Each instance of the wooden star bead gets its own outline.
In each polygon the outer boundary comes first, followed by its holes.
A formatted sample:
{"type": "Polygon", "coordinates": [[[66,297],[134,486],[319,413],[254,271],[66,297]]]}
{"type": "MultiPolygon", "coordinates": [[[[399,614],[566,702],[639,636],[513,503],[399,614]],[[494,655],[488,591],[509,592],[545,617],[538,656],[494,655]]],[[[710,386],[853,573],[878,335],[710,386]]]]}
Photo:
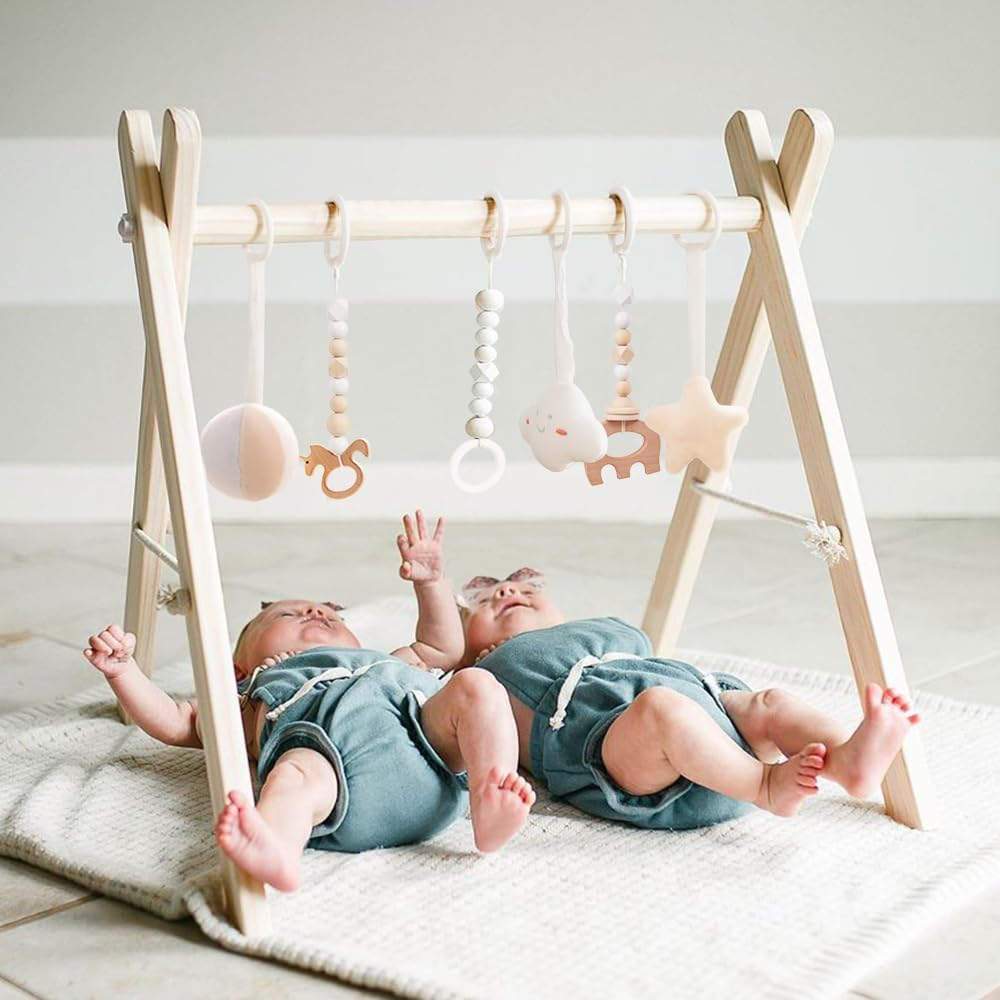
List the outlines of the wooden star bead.
{"type": "Polygon", "coordinates": [[[332,413],[327,420],[327,428],[329,433],[335,437],[341,437],[346,436],[349,429],[350,423],[349,418],[344,414],[332,413]]]}
{"type": "Polygon", "coordinates": [[[631,386],[630,382],[626,380],[623,380],[616,383],[616,393],[618,396],[625,397],[629,396],[631,391],[631,386]]]}
{"type": "Polygon", "coordinates": [[[627,346],[631,340],[631,332],[627,329],[617,329],[615,333],[615,341],[618,346],[627,346]]]}
{"type": "Polygon", "coordinates": [[[330,408],[333,413],[340,414],[345,412],[348,408],[348,399],[344,396],[333,396],[330,401],[330,408]]]}
{"type": "Polygon", "coordinates": [[[329,343],[329,353],[334,357],[343,357],[347,355],[347,339],[340,337],[333,337],[329,343]]]}
{"type": "Polygon", "coordinates": [[[328,368],[330,376],[334,378],[345,378],[348,374],[348,362],[343,358],[336,358],[331,360],[328,368]]]}

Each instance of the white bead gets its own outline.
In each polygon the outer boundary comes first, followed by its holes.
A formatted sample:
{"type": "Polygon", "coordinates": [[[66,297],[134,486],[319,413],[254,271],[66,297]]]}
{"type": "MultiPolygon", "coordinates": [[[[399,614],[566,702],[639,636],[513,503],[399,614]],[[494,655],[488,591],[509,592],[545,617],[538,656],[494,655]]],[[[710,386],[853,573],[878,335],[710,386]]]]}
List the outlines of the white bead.
{"type": "Polygon", "coordinates": [[[486,416],[492,411],[492,404],[490,400],[482,398],[474,398],[469,404],[468,409],[476,416],[486,416]]]}
{"type": "Polygon", "coordinates": [[[344,321],[331,321],[328,326],[329,333],[331,337],[338,337],[343,338],[347,336],[348,330],[348,324],[344,321]]]}
{"type": "Polygon", "coordinates": [[[614,376],[616,380],[621,381],[630,379],[631,365],[619,364],[614,366],[614,376]]]}
{"type": "Polygon", "coordinates": [[[349,444],[348,438],[344,437],[331,437],[329,440],[328,449],[336,455],[342,454],[349,444]]]}
{"type": "Polygon", "coordinates": [[[477,331],[475,339],[478,345],[492,345],[496,343],[498,339],[498,334],[495,328],[483,327],[477,331]]]}
{"type": "Polygon", "coordinates": [[[625,329],[630,326],[631,318],[629,312],[622,310],[617,312],[614,318],[615,327],[619,329],[625,329]]]}
{"type": "Polygon", "coordinates": [[[490,327],[495,328],[499,325],[500,317],[497,311],[487,310],[478,313],[477,318],[477,322],[480,327],[490,327]]]}
{"type": "Polygon", "coordinates": [[[495,389],[492,383],[485,381],[479,381],[472,384],[472,392],[475,397],[487,399],[493,396],[495,389]]]}
{"type": "Polygon", "coordinates": [[[475,349],[474,355],[477,361],[481,363],[486,363],[493,362],[497,356],[497,350],[493,347],[489,345],[481,345],[475,349]]]}
{"type": "Polygon", "coordinates": [[[466,424],[466,433],[473,438],[485,438],[489,437],[493,434],[494,428],[493,422],[489,417],[483,416],[476,416],[469,419],[466,424]]]}
{"type": "Polygon", "coordinates": [[[504,304],[504,296],[499,290],[491,288],[482,290],[478,292],[475,298],[476,305],[482,310],[498,313],[502,311],[504,304]]]}
{"type": "Polygon", "coordinates": [[[333,321],[346,321],[348,318],[349,307],[348,300],[342,298],[338,298],[331,303],[328,311],[329,319],[333,321]]]}
{"type": "Polygon", "coordinates": [[[496,365],[491,362],[482,363],[476,362],[469,371],[474,381],[485,380],[491,382],[495,380],[499,375],[499,370],[496,365]]]}
{"type": "Polygon", "coordinates": [[[633,287],[629,284],[618,284],[615,288],[613,294],[616,302],[621,306],[630,304],[633,300],[633,287]]]}
{"type": "Polygon", "coordinates": [[[331,378],[329,381],[331,391],[336,395],[347,395],[349,388],[349,380],[346,376],[341,378],[331,378]]]}

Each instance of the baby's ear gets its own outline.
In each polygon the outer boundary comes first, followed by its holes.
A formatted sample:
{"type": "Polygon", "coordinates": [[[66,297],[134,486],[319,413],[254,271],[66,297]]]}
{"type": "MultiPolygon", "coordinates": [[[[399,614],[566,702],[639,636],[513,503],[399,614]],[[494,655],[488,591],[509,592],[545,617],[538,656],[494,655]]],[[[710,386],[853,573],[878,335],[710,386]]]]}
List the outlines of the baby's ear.
{"type": "Polygon", "coordinates": [[[275,602],[272,601],[260,601],[260,609],[261,611],[265,610],[269,607],[275,602]]]}

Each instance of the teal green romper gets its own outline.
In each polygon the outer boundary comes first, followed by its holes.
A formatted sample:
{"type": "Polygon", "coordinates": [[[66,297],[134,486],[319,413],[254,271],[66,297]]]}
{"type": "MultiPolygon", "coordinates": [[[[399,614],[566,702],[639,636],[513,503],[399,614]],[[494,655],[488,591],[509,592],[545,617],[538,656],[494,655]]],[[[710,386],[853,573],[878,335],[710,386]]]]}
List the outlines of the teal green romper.
{"type": "Polygon", "coordinates": [[[696,701],[732,740],[748,753],[753,753],[726,713],[719,696],[720,690],[750,690],[742,680],[724,673],[707,674],[684,662],[653,657],[649,639],[641,630],[615,617],[572,621],[546,629],[526,632],[506,641],[476,665],[489,670],[506,689],[535,712],[530,737],[531,769],[551,792],[590,814],[647,828],[688,829],[716,824],[745,814],[754,807],[681,778],[664,789],[649,795],[631,795],[614,783],[603,764],[602,744],[609,727],[643,690],[663,685],[696,701]]]}
{"type": "Polygon", "coordinates": [[[239,685],[240,692],[266,703],[270,710],[261,734],[258,775],[262,785],[282,752],[301,746],[321,753],[332,764],[339,783],[339,796],[331,814],[314,828],[307,846],[318,849],[350,852],[415,843],[434,836],[468,811],[467,777],[453,773],[430,744],[420,724],[421,704],[443,686],[438,678],[385,653],[366,649],[323,647],[306,651],[265,670],[239,685]]]}

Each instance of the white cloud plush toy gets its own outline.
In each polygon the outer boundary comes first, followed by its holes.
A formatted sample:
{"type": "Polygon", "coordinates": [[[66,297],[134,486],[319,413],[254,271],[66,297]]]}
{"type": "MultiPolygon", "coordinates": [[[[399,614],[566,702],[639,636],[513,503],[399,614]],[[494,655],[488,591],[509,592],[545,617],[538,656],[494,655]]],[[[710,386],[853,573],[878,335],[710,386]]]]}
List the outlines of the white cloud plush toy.
{"type": "Polygon", "coordinates": [[[571,462],[594,462],[606,453],[608,443],[606,432],[601,422],[596,419],[585,394],[572,382],[555,384],[535,404],[522,413],[520,423],[521,434],[532,450],[535,457],[545,468],[555,472],[563,471],[571,462]]]}

